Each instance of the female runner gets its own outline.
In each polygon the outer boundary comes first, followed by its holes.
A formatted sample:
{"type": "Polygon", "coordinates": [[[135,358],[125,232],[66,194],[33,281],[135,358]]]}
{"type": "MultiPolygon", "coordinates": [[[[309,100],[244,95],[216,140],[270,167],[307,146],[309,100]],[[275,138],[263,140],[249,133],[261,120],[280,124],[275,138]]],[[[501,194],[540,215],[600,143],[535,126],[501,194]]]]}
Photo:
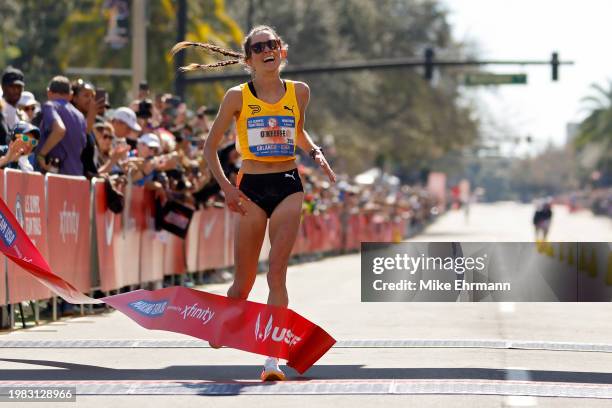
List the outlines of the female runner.
{"type": "MultiPolygon", "coordinates": [[[[307,152],[324,170],[332,183],[336,177],[319,147],[315,145],[304,128],[305,112],[309,102],[310,91],[307,84],[281,79],[280,75],[287,53],[287,46],[270,26],[257,26],[250,31],[243,42],[243,53],[223,49],[210,44],[183,42],[173,47],[173,53],[190,45],[235,58],[211,64],[191,64],[181,69],[185,71],[213,68],[240,63],[251,73],[252,80],[229,89],[225,95],[205,145],[205,156],[212,172],[224,193],[226,204],[230,210],[240,214],[235,227],[235,277],[226,295],[232,298],[247,299],[255,280],[260,254],[269,218],[269,237],[271,245],[267,278],[269,289],[267,304],[288,307],[286,276],[289,258],[296,239],[300,222],[303,194],[303,189],[295,161],[296,146],[307,152]],[[233,119],[237,121],[237,148],[242,156],[242,166],[238,175],[237,186],[232,185],[223,172],[216,150],[233,119]]],[[[277,358],[267,357],[261,376],[262,381],[285,380],[277,358]]]]}

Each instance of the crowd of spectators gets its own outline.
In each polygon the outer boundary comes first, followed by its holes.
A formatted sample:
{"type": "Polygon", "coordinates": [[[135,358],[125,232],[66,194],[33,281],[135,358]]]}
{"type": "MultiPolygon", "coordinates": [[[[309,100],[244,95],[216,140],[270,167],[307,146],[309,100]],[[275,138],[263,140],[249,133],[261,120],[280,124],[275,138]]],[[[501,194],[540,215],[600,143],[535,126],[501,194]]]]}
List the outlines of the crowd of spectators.
{"type": "Polygon", "coordinates": [[[555,197],[555,203],[560,204],[567,205],[570,211],[573,212],[585,209],[589,209],[596,215],[600,215],[612,217],[612,187],[598,187],[596,188],[590,188],[575,191],[555,197]]]}
{"type": "MultiPolygon", "coordinates": [[[[12,167],[27,171],[50,172],[67,175],[104,178],[112,190],[120,192],[122,185],[135,184],[153,192],[161,207],[171,199],[195,209],[223,201],[222,192],[210,172],[203,155],[203,147],[210,128],[210,118],[206,105],[193,110],[177,96],[167,93],[152,95],[146,82],[141,82],[138,96],[127,106],[111,107],[107,92],[82,79],[70,80],[62,75],[50,79],[45,97],[26,91],[26,81],[22,71],[9,66],[2,74],[2,97],[0,101],[0,167],[12,167]]],[[[352,182],[348,176],[341,175],[338,183],[331,185],[305,154],[297,158],[305,191],[304,212],[317,214],[334,208],[346,215],[353,213],[371,213],[381,220],[403,218],[410,219],[412,225],[424,222],[437,212],[435,200],[422,187],[396,186],[379,183],[360,185],[352,182]]],[[[230,181],[235,182],[240,166],[240,157],[235,148],[235,126],[227,132],[219,154],[221,164],[230,181]]],[[[333,164],[335,153],[333,146],[323,146],[329,161],[333,164]]]]}

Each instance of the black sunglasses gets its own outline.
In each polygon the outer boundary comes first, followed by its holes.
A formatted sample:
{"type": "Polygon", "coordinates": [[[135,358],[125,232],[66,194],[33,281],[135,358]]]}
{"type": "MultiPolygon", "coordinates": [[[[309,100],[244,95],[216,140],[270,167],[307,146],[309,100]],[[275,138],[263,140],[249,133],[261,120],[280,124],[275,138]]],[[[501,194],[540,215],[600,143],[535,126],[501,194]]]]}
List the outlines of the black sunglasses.
{"type": "Polygon", "coordinates": [[[251,51],[257,54],[263,53],[266,47],[270,50],[272,51],[276,50],[280,48],[280,40],[276,39],[272,39],[267,41],[259,42],[255,43],[250,46],[251,51]]]}

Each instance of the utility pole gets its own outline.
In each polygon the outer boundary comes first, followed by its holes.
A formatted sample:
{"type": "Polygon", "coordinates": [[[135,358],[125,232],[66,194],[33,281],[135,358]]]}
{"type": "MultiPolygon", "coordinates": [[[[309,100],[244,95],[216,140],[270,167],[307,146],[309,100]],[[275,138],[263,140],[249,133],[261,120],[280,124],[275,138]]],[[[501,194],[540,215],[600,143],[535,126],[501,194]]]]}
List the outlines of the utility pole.
{"type": "Polygon", "coordinates": [[[141,81],[146,80],[146,65],[147,61],[146,54],[146,50],[147,46],[146,41],[146,18],[145,14],[146,0],[133,0],[131,14],[132,12],[132,45],[132,98],[136,98],[138,94],[138,88],[141,81]]]}
{"type": "MultiPolygon", "coordinates": [[[[184,101],[185,87],[185,74],[177,69],[180,67],[185,65],[185,56],[184,52],[174,55],[175,67],[174,93],[184,101]]],[[[187,0],[178,0],[177,17],[177,35],[176,42],[185,41],[186,37],[187,23],[187,0]]]]}

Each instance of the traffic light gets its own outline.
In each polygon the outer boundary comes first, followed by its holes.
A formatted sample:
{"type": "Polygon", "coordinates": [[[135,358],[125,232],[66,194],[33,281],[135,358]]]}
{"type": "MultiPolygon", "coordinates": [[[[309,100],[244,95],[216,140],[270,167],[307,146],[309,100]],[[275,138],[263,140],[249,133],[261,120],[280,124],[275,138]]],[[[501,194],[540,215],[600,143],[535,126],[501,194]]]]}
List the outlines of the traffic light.
{"type": "Polygon", "coordinates": [[[558,81],[558,76],[559,60],[558,53],[553,51],[551,60],[552,74],[552,80],[554,81],[558,81]]]}
{"type": "Polygon", "coordinates": [[[425,67],[424,65],[425,71],[425,79],[429,81],[433,80],[433,68],[434,68],[433,64],[434,52],[432,48],[426,48],[425,51],[425,67]]]}

